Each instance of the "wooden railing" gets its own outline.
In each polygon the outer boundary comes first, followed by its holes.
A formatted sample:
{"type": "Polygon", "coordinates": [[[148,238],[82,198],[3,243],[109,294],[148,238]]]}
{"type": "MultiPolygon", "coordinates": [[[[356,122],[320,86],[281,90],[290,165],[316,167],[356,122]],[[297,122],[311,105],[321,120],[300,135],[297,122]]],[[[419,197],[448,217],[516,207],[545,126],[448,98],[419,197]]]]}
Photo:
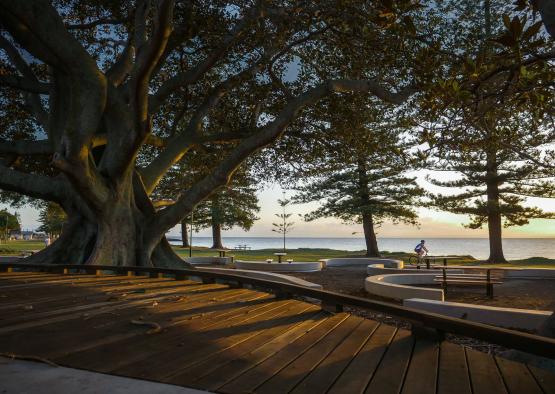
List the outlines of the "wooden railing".
{"type": "Polygon", "coordinates": [[[352,306],[382,313],[409,322],[415,329],[431,329],[439,333],[449,333],[461,336],[473,338],[506,347],[549,358],[555,358],[555,339],[492,326],[405,307],[396,304],[347,295],[329,291],[315,289],[297,285],[256,278],[228,273],[201,271],[192,268],[178,269],[130,266],[76,265],[59,264],[53,265],[30,264],[24,263],[0,263],[0,268],[10,271],[14,269],[32,269],[41,271],[67,273],[71,270],[80,271],[101,275],[106,272],[130,275],[141,273],[147,274],[151,276],[170,275],[182,280],[188,277],[200,277],[203,281],[210,282],[216,279],[241,286],[247,284],[257,288],[274,291],[280,297],[303,296],[321,300],[323,304],[332,305],[338,309],[345,305],[352,306]]]}

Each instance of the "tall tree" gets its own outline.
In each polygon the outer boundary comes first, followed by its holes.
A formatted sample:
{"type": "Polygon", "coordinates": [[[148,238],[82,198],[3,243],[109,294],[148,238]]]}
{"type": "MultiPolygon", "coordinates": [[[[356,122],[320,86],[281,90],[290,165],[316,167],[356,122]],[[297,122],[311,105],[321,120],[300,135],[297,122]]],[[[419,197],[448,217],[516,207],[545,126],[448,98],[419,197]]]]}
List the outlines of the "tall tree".
{"type": "Polygon", "coordinates": [[[69,217],[61,236],[51,246],[27,259],[31,262],[170,266],[183,263],[172,251],[163,235],[190,213],[193,207],[229,181],[238,166],[249,156],[279,139],[304,108],[317,105],[325,97],[351,91],[400,104],[416,91],[410,52],[403,60],[402,47],[410,33],[411,17],[423,13],[415,2],[408,0],[265,2],[176,2],[172,0],[140,0],[124,2],[21,0],[0,0],[0,25],[2,111],[13,111],[2,118],[28,122],[32,125],[16,135],[0,129],[0,189],[60,204],[69,217]],[[150,196],[164,175],[194,147],[226,143],[222,156],[213,163],[210,173],[187,189],[169,206],[156,210],[150,196]],[[329,58],[325,64],[319,59],[338,50],[366,60],[354,79],[350,63],[329,58]],[[303,71],[295,78],[286,81],[284,76],[294,63],[303,71]],[[227,118],[214,116],[214,108],[226,108],[227,118]],[[408,76],[400,84],[387,77],[401,74],[408,76]]]}
{"type": "Polygon", "coordinates": [[[325,152],[304,165],[295,174],[301,181],[294,199],[296,203],[320,202],[320,207],[305,216],[305,220],[313,220],[325,217],[336,217],[347,223],[362,224],[367,256],[380,257],[375,228],[385,220],[413,224],[417,224],[417,214],[413,207],[417,205],[424,192],[417,184],[414,177],[407,176],[407,172],[414,169],[410,149],[415,143],[403,133],[405,124],[402,114],[353,97],[349,100],[330,102],[327,112],[331,132],[325,130],[319,141],[325,144],[325,152]]]}
{"type": "Polygon", "coordinates": [[[538,62],[523,63],[515,70],[513,52],[517,45],[519,51],[545,51],[550,47],[539,33],[539,24],[501,14],[507,10],[496,2],[488,0],[471,6],[484,10],[482,18],[474,12],[475,41],[467,42],[466,55],[454,63],[445,81],[438,86],[430,112],[425,115],[434,120],[426,123],[423,134],[432,147],[430,169],[456,174],[447,180],[432,176],[427,179],[438,187],[457,188],[449,194],[435,194],[434,204],[441,209],[471,216],[470,228],[480,228],[487,224],[490,250],[488,262],[505,262],[502,244],[502,227],[527,224],[531,218],[554,218],[555,215],[526,205],[526,197],[551,197],[555,195],[555,186],[549,181],[554,172],[537,166],[536,162],[542,160],[547,145],[553,141],[554,135],[549,126],[552,120],[545,105],[554,99],[551,90],[545,83],[544,63],[538,62]]]}

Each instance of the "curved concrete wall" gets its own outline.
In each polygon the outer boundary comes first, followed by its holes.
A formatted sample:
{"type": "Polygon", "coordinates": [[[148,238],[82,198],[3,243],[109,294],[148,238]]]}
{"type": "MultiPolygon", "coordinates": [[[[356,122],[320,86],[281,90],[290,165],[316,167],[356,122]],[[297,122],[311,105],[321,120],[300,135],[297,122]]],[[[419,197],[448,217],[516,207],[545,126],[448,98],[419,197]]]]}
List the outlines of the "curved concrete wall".
{"type": "Polygon", "coordinates": [[[395,274],[391,275],[382,275],[372,276],[365,279],[365,290],[369,293],[383,297],[403,300],[411,298],[419,298],[444,301],[444,293],[442,289],[414,287],[410,285],[438,285],[434,281],[436,274],[421,274],[417,275],[411,274],[395,274]]]}
{"type": "Polygon", "coordinates": [[[403,269],[404,265],[403,261],[394,259],[370,258],[333,258],[331,259],[319,260],[325,262],[325,266],[341,266],[358,265],[381,264],[386,268],[390,268],[403,269]]]}
{"type": "Polygon", "coordinates": [[[232,258],[230,257],[204,256],[206,257],[189,257],[183,258],[184,261],[192,265],[205,264],[211,264],[224,265],[229,264],[232,262],[232,258]]]}
{"type": "Polygon", "coordinates": [[[264,279],[271,280],[284,283],[292,284],[318,289],[323,289],[322,285],[311,282],[298,278],[290,276],[277,273],[257,271],[252,270],[232,269],[228,268],[206,267],[196,267],[197,270],[202,271],[207,271],[225,273],[237,274],[259,279],[264,279]]]}
{"type": "Polygon", "coordinates": [[[461,318],[471,321],[503,327],[507,328],[533,330],[539,328],[552,313],[551,311],[543,311],[522,309],[494,307],[479,305],[431,300],[414,298],[404,300],[402,305],[413,308],[419,309],[452,317],[461,318]]]}
{"type": "Polygon", "coordinates": [[[512,279],[555,279],[555,269],[545,268],[512,268],[504,270],[505,278],[512,279]]]}
{"type": "Polygon", "coordinates": [[[322,269],[322,262],[298,262],[286,263],[288,262],[280,263],[275,262],[269,263],[264,262],[248,261],[236,260],[235,265],[238,269],[255,270],[261,271],[276,272],[305,272],[318,271],[322,269]]]}

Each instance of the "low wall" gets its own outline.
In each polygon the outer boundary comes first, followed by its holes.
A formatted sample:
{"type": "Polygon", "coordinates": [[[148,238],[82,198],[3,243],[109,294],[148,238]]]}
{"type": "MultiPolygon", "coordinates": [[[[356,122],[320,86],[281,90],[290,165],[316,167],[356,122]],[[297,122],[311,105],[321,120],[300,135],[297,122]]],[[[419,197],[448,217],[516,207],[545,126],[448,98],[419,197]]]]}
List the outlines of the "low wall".
{"type": "Polygon", "coordinates": [[[204,257],[189,257],[183,258],[184,261],[192,265],[205,264],[211,264],[224,265],[231,264],[233,258],[229,257],[206,256],[204,257]]]}
{"type": "Polygon", "coordinates": [[[514,329],[519,329],[534,330],[540,327],[552,313],[551,311],[543,311],[522,309],[494,307],[461,303],[436,301],[427,299],[404,299],[403,306],[463,319],[476,322],[514,329]]]}
{"type": "Polygon", "coordinates": [[[325,259],[320,261],[324,262],[326,267],[329,266],[347,266],[358,265],[381,264],[387,268],[403,269],[404,265],[403,261],[394,259],[372,258],[333,258],[331,259],[325,259]]]}
{"type": "Polygon", "coordinates": [[[20,262],[23,257],[19,256],[0,256],[0,263],[11,263],[20,262]]]}
{"type": "MultiPolygon", "coordinates": [[[[419,269],[406,267],[402,269],[390,268],[385,267],[383,264],[372,264],[367,266],[367,274],[371,276],[378,275],[401,274],[430,274],[441,275],[443,271],[442,270],[426,269],[419,269]]],[[[446,272],[449,274],[460,274],[464,273],[462,269],[450,269],[446,272]]]]}
{"type": "Polygon", "coordinates": [[[318,271],[322,269],[322,262],[294,262],[290,263],[284,262],[285,263],[271,262],[273,263],[261,262],[249,261],[235,260],[235,266],[239,269],[252,270],[274,272],[307,272],[318,271]]]}
{"type": "Polygon", "coordinates": [[[510,279],[555,279],[555,269],[545,268],[511,268],[504,271],[505,278],[510,279]]]}
{"type": "Polygon", "coordinates": [[[322,285],[311,282],[298,278],[290,276],[277,273],[248,270],[226,268],[208,267],[197,267],[194,269],[201,271],[205,271],[236,274],[250,277],[260,279],[272,280],[278,282],[303,286],[312,288],[317,289],[323,289],[322,285]]]}
{"type": "Polygon", "coordinates": [[[369,293],[383,297],[402,300],[412,298],[419,298],[444,301],[444,293],[442,289],[415,287],[410,285],[438,285],[434,280],[436,274],[394,274],[392,275],[383,275],[371,276],[365,279],[365,290],[369,293]]]}

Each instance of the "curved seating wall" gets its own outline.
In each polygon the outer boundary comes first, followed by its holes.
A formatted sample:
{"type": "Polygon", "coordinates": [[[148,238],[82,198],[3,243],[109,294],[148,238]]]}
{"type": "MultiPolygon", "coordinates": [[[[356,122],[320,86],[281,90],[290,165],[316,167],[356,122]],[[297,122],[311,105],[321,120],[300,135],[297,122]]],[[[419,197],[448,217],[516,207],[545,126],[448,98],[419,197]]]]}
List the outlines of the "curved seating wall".
{"type": "Polygon", "coordinates": [[[403,306],[458,318],[463,318],[470,321],[493,325],[507,328],[531,330],[538,329],[547,319],[553,313],[550,311],[543,311],[523,309],[493,307],[488,306],[462,303],[439,301],[415,298],[403,300],[403,306]]]}
{"type": "Polygon", "coordinates": [[[205,271],[236,274],[250,277],[258,279],[262,279],[271,280],[278,282],[303,286],[321,290],[323,288],[322,285],[311,282],[298,278],[291,276],[270,272],[257,271],[253,270],[233,269],[229,268],[207,267],[196,267],[197,270],[201,271],[205,271]]]}
{"type": "Polygon", "coordinates": [[[280,263],[274,262],[270,263],[253,261],[248,261],[236,260],[235,265],[238,269],[255,270],[261,271],[276,272],[307,272],[318,271],[322,269],[322,262],[298,262],[286,263],[288,262],[280,263]]]}
{"type": "Polygon", "coordinates": [[[231,257],[204,256],[202,257],[189,257],[183,258],[184,261],[192,265],[206,264],[210,264],[223,265],[229,264],[233,261],[231,257]]]}
{"type": "Polygon", "coordinates": [[[341,266],[360,265],[379,264],[383,264],[384,267],[390,268],[403,269],[404,265],[403,261],[395,259],[371,258],[332,258],[330,259],[320,260],[324,262],[326,266],[341,266]]]}
{"type": "Polygon", "coordinates": [[[412,298],[419,298],[444,301],[444,293],[442,289],[417,287],[410,285],[438,285],[434,281],[436,274],[394,274],[392,275],[380,275],[367,277],[365,280],[365,289],[368,293],[382,297],[402,300],[412,298]]]}

